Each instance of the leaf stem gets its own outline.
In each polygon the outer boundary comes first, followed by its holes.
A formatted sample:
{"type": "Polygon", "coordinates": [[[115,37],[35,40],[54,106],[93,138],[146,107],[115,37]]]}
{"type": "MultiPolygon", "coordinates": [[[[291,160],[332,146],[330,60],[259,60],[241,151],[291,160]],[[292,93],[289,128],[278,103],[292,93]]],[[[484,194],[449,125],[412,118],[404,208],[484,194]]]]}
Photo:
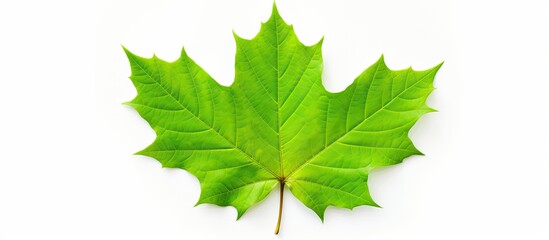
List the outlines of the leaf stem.
{"type": "Polygon", "coordinates": [[[281,221],[282,216],[283,202],[283,196],[284,192],[285,180],[283,179],[281,180],[280,181],[280,197],[279,208],[278,219],[277,224],[275,230],[275,235],[277,235],[279,233],[281,221]]]}

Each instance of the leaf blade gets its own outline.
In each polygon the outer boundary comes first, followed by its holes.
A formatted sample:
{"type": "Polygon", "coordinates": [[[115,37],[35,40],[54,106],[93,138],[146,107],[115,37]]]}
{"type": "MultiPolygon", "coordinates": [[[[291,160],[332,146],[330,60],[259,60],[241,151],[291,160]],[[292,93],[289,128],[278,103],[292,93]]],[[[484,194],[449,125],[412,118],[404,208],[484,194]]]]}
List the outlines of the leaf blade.
{"type": "Polygon", "coordinates": [[[386,66],[383,57],[357,77],[353,83],[342,92],[330,94],[322,84],[322,38],[317,44],[306,46],[300,42],[292,26],[285,22],[274,5],[269,21],[262,24],[259,33],[250,40],[241,38],[233,31],[237,47],[235,62],[235,82],[229,87],[221,86],[183,51],[176,62],[168,63],[154,56],[150,59],[139,57],[124,48],[132,69],[131,79],[139,94],[129,103],[154,129],[157,136],[152,145],[137,153],[158,159],[164,167],[181,168],[196,176],[201,183],[201,194],[197,204],[208,203],[224,206],[230,205],[236,208],[238,219],[251,207],[266,197],[278,183],[287,185],[293,194],[323,220],[327,206],[351,208],[362,205],[378,206],[370,195],[367,182],[371,169],[397,164],[412,155],[423,155],[413,144],[407,133],[421,116],[434,110],[424,103],[434,88],[432,84],[436,73],[442,64],[424,71],[404,70],[393,71],[386,66]]]}

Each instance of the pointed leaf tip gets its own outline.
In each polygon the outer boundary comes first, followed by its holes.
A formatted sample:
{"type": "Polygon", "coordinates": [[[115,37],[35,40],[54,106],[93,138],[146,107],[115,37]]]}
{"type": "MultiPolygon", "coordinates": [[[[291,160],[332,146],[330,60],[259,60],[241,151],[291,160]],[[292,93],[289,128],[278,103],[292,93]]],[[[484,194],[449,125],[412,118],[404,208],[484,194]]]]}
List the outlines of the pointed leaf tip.
{"type": "Polygon", "coordinates": [[[327,208],[327,206],[324,206],[323,209],[313,209],[313,210],[317,215],[320,219],[323,224],[324,222],[324,218],[325,212],[327,208]]]}
{"type": "Polygon", "coordinates": [[[188,57],[188,55],[184,46],[183,45],[181,51],[180,56],[188,57]]]}
{"type": "Polygon", "coordinates": [[[383,68],[387,68],[388,70],[388,67],[385,62],[384,55],[385,54],[381,54],[381,55],[377,62],[375,63],[378,64],[378,68],[380,66],[383,68]]]}
{"type": "Polygon", "coordinates": [[[273,16],[276,15],[274,14],[279,15],[278,9],[277,8],[276,1],[273,1],[272,10],[271,15],[273,16]]]}
{"type": "Polygon", "coordinates": [[[282,25],[287,25],[287,24],[281,16],[279,12],[277,7],[276,2],[273,2],[272,13],[271,11],[271,16],[267,22],[268,23],[272,21],[273,21],[275,22],[280,21],[282,25]]]}
{"type": "Polygon", "coordinates": [[[444,62],[443,60],[441,63],[440,63],[435,67],[437,71],[443,66],[444,62]]]}
{"type": "Polygon", "coordinates": [[[320,40],[314,45],[317,45],[322,46],[325,36],[322,36],[320,40]]]}
{"type": "Polygon", "coordinates": [[[134,54],[125,47],[126,46],[121,45],[121,46],[123,49],[123,50],[128,57],[133,56],[135,56],[135,54],[134,54]]]}
{"type": "Polygon", "coordinates": [[[236,220],[238,221],[244,214],[246,212],[245,210],[241,210],[237,209],[237,216],[236,220]]]}
{"type": "Polygon", "coordinates": [[[243,39],[238,35],[234,29],[232,29],[232,33],[234,38],[236,41],[241,40],[243,39]]]}

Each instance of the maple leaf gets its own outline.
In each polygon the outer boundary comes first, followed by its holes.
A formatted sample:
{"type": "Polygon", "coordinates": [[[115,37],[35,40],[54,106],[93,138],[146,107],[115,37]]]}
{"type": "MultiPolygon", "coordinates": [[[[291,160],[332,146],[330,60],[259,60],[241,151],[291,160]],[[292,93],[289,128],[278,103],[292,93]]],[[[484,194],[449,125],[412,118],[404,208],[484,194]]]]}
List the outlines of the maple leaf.
{"type": "Polygon", "coordinates": [[[330,93],[322,86],[322,40],[311,46],[306,46],[299,41],[291,25],[286,24],[274,6],[269,20],[261,25],[260,31],[251,41],[234,34],[237,46],[235,62],[236,71],[234,83],[229,87],[220,85],[187,55],[183,49],[179,59],[170,63],[153,56],[149,59],[137,56],[124,48],[129,59],[132,71],[131,79],[137,90],[137,96],[129,103],[151,126],[158,135],[152,144],[136,154],[149,156],[161,162],[163,167],[184,169],[198,178],[201,186],[201,194],[197,204],[208,203],[235,207],[239,218],[251,207],[266,197],[276,186],[280,185],[280,201],[278,221],[275,233],[278,233],[281,219],[284,187],[288,186],[292,194],[323,220],[325,209],[329,206],[351,208],[362,205],[377,206],[370,195],[367,183],[369,173],[375,168],[400,163],[406,157],[421,154],[408,137],[409,130],[423,114],[434,111],[424,103],[433,89],[432,83],[436,73],[442,64],[424,71],[405,70],[393,71],[386,66],[382,57],[362,73],[343,92],[330,93]]]}

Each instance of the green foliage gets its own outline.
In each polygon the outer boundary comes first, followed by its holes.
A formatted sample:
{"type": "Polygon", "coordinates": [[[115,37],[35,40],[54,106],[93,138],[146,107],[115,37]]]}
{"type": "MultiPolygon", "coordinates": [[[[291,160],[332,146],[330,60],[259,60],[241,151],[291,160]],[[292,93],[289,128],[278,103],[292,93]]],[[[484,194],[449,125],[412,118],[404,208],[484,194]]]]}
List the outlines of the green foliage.
{"type": "Polygon", "coordinates": [[[322,85],[322,40],[313,46],[305,46],[298,39],[292,27],[284,22],[274,6],[273,13],[267,22],[262,24],[259,34],[250,40],[240,38],[235,34],[237,49],[235,62],[236,78],[230,87],[220,85],[187,55],[183,49],[180,59],[170,63],[156,57],[142,58],[125,49],[132,71],[131,79],[139,94],[129,103],[151,125],[157,136],[153,144],[138,153],[159,160],[164,167],[184,169],[197,177],[201,185],[201,195],[197,204],[208,203],[224,206],[230,205],[236,207],[239,218],[251,207],[263,199],[280,183],[288,186],[293,195],[323,219],[325,209],[329,206],[351,208],[362,205],[377,206],[369,194],[367,180],[372,169],[395,164],[412,155],[421,155],[408,137],[409,130],[423,114],[434,111],[424,103],[433,89],[432,81],[441,64],[424,71],[415,71],[410,68],[397,71],[390,70],[384,63],[383,57],[357,77],[343,92],[329,93],[322,85]]]}

